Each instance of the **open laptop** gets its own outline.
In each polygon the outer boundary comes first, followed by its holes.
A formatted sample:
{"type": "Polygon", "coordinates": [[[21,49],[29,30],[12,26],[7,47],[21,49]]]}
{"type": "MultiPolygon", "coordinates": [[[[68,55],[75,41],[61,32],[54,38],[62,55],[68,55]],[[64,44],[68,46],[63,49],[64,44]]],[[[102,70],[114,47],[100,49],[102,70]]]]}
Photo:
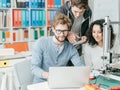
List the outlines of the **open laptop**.
{"type": "Polygon", "coordinates": [[[90,71],[90,67],[84,66],[82,67],[50,67],[49,69],[49,73],[48,84],[49,88],[53,89],[68,88],[78,88],[82,87],[89,82],[90,71]]]}

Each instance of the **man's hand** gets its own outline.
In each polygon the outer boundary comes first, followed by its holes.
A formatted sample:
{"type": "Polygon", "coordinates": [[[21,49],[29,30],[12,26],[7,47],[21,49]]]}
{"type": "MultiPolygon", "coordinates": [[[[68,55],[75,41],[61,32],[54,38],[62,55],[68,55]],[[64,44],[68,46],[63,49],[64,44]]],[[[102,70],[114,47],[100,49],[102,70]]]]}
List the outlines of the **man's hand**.
{"type": "Polygon", "coordinates": [[[77,42],[76,39],[76,38],[80,38],[78,35],[72,32],[69,32],[68,36],[67,37],[68,41],[72,44],[75,44],[77,42]]]}
{"type": "Polygon", "coordinates": [[[49,73],[47,72],[43,72],[42,75],[43,78],[47,79],[49,75],[49,73]]]}
{"type": "Polygon", "coordinates": [[[77,40],[75,39],[81,39],[82,44],[86,42],[87,41],[87,37],[85,36],[80,37],[76,34],[72,32],[69,32],[68,36],[67,37],[68,41],[72,44],[73,44],[73,45],[77,43],[77,40]]]}

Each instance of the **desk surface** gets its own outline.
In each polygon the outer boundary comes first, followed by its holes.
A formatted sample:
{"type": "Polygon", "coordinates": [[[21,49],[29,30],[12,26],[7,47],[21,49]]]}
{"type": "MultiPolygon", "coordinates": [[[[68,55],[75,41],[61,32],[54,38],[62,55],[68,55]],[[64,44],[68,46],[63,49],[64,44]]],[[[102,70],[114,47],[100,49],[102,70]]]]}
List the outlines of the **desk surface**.
{"type": "MultiPolygon", "coordinates": [[[[80,88],[72,89],[50,89],[48,86],[47,82],[42,82],[44,83],[40,83],[29,85],[27,87],[28,90],[86,90],[84,88],[80,88]]],[[[117,77],[113,75],[109,75],[106,77],[109,77],[117,80],[120,81],[120,77],[117,77]]],[[[104,90],[105,90],[105,89],[104,88],[104,90]]]]}
{"type": "Polygon", "coordinates": [[[48,87],[48,83],[46,82],[42,82],[44,83],[40,83],[29,85],[27,87],[28,90],[86,90],[84,88],[80,88],[70,89],[51,89],[48,87]]]}

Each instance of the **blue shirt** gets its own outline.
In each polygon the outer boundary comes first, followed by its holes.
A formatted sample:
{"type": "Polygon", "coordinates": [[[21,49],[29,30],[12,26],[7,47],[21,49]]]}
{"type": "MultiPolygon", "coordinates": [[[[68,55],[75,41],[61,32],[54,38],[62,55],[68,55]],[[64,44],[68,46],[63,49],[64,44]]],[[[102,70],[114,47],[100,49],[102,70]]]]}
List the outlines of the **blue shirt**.
{"type": "Polygon", "coordinates": [[[60,66],[66,66],[66,65],[70,59],[74,65],[77,66],[82,66],[84,65],[78,53],[76,48],[71,44],[69,42],[65,41],[62,47],[59,49],[55,43],[53,41],[52,36],[48,36],[50,37],[42,37],[39,39],[37,41],[33,49],[32,56],[31,65],[32,63],[32,73],[34,74],[34,78],[33,82],[36,83],[44,81],[46,81],[46,80],[42,78],[42,73],[46,71],[49,72],[49,67],[60,66]]]}

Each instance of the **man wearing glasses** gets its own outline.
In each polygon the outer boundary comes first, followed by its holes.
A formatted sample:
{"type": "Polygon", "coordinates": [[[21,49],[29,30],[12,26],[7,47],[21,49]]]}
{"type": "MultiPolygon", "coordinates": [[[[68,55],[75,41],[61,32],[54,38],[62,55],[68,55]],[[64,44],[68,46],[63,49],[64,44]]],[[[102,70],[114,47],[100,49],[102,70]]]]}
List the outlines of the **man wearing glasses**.
{"type": "Polygon", "coordinates": [[[32,73],[34,74],[34,78],[33,82],[36,83],[42,82],[47,80],[49,74],[48,73],[49,67],[60,66],[66,66],[66,65],[69,59],[70,60],[71,60],[75,66],[82,66],[84,65],[78,53],[76,48],[70,43],[67,40],[66,42],[66,38],[69,32],[71,26],[71,22],[69,18],[66,16],[62,14],[59,14],[59,15],[55,17],[52,25],[52,30],[54,34],[53,36],[43,37],[40,38],[36,43],[33,49],[31,64],[32,64],[32,73]]]}
{"type": "MultiPolygon", "coordinates": [[[[67,38],[70,43],[74,45],[75,43],[76,45],[77,41],[81,40],[81,44],[85,43],[87,39],[86,34],[87,31],[89,27],[89,23],[92,13],[92,12],[88,5],[88,0],[68,0],[64,5],[57,9],[56,14],[57,15],[61,13],[68,16],[69,18],[72,22],[72,26],[69,33],[68,34],[67,38]]],[[[82,45],[78,45],[77,49],[79,53],[80,56],[82,53],[82,45]]],[[[71,63],[67,64],[71,66],[73,64],[71,63]]]]}

